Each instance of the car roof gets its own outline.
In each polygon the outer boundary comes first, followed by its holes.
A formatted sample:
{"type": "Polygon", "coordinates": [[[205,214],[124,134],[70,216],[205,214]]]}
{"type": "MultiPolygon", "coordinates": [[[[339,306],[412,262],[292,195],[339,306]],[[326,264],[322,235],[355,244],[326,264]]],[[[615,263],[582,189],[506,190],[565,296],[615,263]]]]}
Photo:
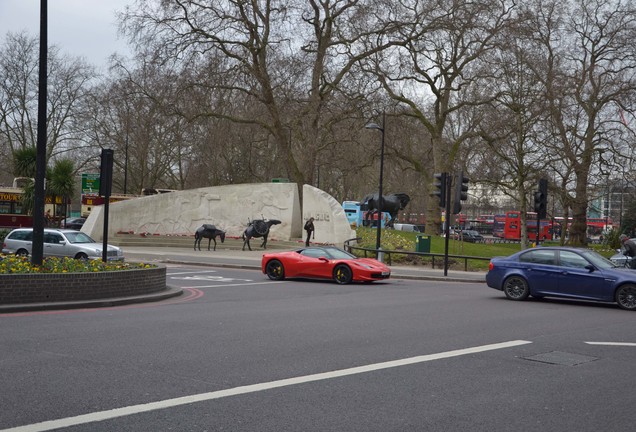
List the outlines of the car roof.
{"type": "MultiPolygon", "coordinates": [[[[68,233],[77,233],[78,231],[77,230],[58,228],[44,228],[42,231],[51,233],[52,232],[57,232],[65,234],[68,233]]],[[[12,231],[12,232],[19,231],[33,231],[33,228],[17,228],[12,231]]]]}
{"type": "Polygon", "coordinates": [[[515,255],[534,250],[554,250],[575,251],[580,253],[583,252],[594,252],[590,249],[581,247],[567,246],[543,246],[539,245],[539,246],[533,248],[529,248],[522,251],[516,253],[515,255]]]}

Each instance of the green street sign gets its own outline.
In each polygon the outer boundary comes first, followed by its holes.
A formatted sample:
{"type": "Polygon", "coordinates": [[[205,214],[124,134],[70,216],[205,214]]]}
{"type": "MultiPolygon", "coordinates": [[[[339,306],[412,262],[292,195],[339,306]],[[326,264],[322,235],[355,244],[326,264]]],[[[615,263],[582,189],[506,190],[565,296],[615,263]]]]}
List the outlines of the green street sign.
{"type": "Polygon", "coordinates": [[[98,194],[100,186],[100,174],[82,173],[82,194],[98,194]]]}

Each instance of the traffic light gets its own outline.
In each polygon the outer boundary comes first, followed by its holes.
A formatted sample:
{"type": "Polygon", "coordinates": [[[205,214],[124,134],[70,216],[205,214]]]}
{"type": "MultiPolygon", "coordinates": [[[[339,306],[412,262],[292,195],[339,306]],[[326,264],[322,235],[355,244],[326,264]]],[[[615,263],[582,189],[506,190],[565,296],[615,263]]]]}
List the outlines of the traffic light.
{"type": "Polygon", "coordinates": [[[435,173],[434,176],[435,180],[434,185],[436,189],[430,196],[437,196],[439,201],[439,207],[445,208],[446,204],[446,195],[447,181],[448,175],[445,171],[444,173],[435,173]]]}
{"type": "Polygon", "coordinates": [[[99,196],[109,197],[111,195],[112,187],[112,182],[113,160],[114,151],[111,149],[107,149],[103,148],[101,154],[100,177],[100,183],[99,196]]]}
{"type": "Polygon", "coordinates": [[[461,201],[466,201],[468,197],[468,188],[469,178],[464,177],[463,171],[457,172],[456,178],[453,210],[453,214],[459,214],[461,211],[461,201]]]}
{"type": "Polygon", "coordinates": [[[539,219],[545,219],[547,216],[547,189],[548,187],[546,179],[539,179],[539,190],[534,193],[534,210],[537,214],[539,219]]]}

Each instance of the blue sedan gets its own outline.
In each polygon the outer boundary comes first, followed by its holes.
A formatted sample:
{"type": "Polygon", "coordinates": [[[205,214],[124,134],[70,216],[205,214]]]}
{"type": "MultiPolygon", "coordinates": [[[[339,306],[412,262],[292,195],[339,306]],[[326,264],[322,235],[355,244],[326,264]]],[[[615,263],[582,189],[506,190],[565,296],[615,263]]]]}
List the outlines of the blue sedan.
{"type": "Polygon", "coordinates": [[[491,259],[486,277],[487,286],[503,291],[507,298],[513,300],[524,300],[531,296],[535,298],[554,297],[589,300],[605,302],[616,302],[621,309],[636,310],[636,271],[624,268],[617,268],[615,264],[591,250],[567,247],[540,247],[522,251],[507,257],[496,257],[491,259]]]}

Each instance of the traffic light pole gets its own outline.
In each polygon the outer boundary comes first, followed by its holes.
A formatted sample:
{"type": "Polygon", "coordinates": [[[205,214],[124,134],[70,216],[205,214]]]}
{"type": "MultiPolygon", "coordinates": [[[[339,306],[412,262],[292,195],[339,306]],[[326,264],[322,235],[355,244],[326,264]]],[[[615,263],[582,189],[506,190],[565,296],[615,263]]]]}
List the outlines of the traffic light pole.
{"type": "Polygon", "coordinates": [[[445,241],[444,264],[444,276],[447,276],[448,272],[448,254],[449,248],[450,226],[451,196],[450,198],[452,176],[448,175],[445,178],[444,190],[445,198],[445,241]]]}

